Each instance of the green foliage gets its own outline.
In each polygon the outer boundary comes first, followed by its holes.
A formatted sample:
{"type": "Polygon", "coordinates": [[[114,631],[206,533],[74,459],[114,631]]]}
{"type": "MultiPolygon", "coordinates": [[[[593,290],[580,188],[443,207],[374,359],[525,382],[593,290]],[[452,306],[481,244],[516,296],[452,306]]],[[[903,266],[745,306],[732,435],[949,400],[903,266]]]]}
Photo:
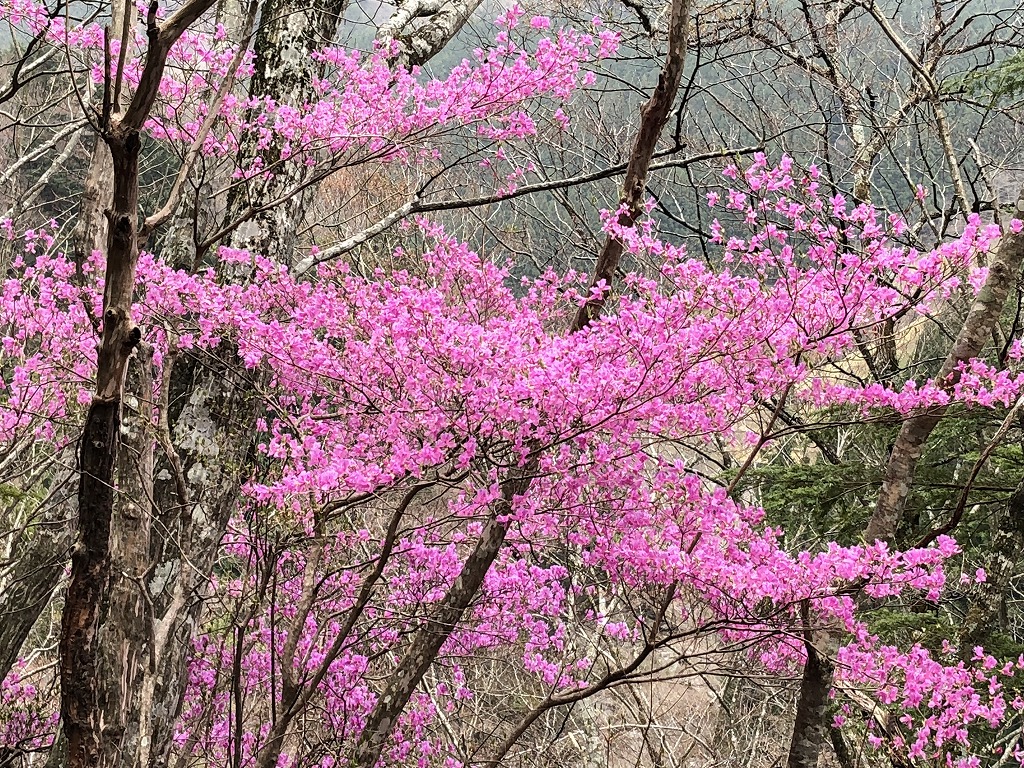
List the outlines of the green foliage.
{"type": "Polygon", "coordinates": [[[0,483],[0,503],[10,504],[19,502],[27,498],[29,494],[10,483],[0,483]]]}
{"type": "Polygon", "coordinates": [[[782,463],[765,466],[751,471],[743,484],[744,488],[756,489],[757,501],[765,509],[769,522],[786,530],[811,532],[817,536],[834,536],[839,542],[850,543],[856,542],[863,527],[862,510],[867,498],[877,489],[879,475],[876,469],[863,465],[834,465],[822,462],[815,464],[782,463]]]}
{"type": "Polygon", "coordinates": [[[996,100],[1015,97],[1024,93],[1024,51],[1018,51],[994,65],[986,68],[977,70],[954,82],[953,86],[956,90],[961,88],[978,97],[986,97],[996,100]]]}

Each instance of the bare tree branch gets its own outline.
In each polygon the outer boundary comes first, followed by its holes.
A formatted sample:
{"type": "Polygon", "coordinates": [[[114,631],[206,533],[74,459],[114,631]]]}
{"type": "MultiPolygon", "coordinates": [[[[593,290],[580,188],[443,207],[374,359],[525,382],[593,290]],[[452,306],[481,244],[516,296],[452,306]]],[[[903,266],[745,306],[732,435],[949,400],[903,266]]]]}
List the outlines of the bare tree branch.
{"type": "MultiPolygon", "coordinates": [[[[344,240],[299,261],[293,269],[293,274],[302,275],[318,265],[342,256],[409,216],[423,213],[479,207],[495,204],[533,194],[576,186],[613,177],[627,171],[628,162],[594,172],[522,186],[511,192],[468,198],[437,201],[424,201],[420,198],[426,187],[421,187],[411,200],[383,217],[377,222],[344,240]]],[[[683,168],[697,163],[720,158],[740,156],[758,151],[761,147],[757,145],[711,151],[682,158],[650,163],[648,171],[671,168],[683,168]]],[[[654,155],[659,156],[671,155],[679,150],[674,148],[654,155]]]]}

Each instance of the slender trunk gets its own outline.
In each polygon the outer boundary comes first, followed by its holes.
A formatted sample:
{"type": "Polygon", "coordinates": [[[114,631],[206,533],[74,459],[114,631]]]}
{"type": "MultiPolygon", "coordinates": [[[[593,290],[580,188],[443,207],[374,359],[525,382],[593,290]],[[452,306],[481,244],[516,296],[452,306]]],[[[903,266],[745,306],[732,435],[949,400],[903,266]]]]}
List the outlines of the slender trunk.
{"type": "MultiPolygon", "coordinates": [[[[26,638],[46,606],[64,571],[71,548],[76,499],[74,493],[60,492],[46,508],[41,523],[19,555],[19,564],[8,587],[0,600],[0,680],[5,676],[16,659],[26,638]]],[[[113,168],[110,151],[102,136],[96,134],[90,157],[90,163],[80,198],[76,226],[72,235],[72,256],[80,268],[95,251],[104,251],[108,235],[104,210],[109,206],[113,187],[113,168]]],[[[134,7],[129,3],[113,2],[112,7],[111,28],[114,39],[120,40],[125,24],[125,13],[134,7]]],[[[68,140],[67,148],[73,148],[79,140],[80,128],[68,140]]],[[[85,100],[91,100],[91,88],[85,100]]]]}
{"type": "MultiPolygon", "coordinates": [[[[954,343],[935,378],[939,385],[951,392],[960,379],[959,365],[980,355],[998,322],[1011,287],[1016,283],[1024,263],[1024,234],[1016,234],[1006,231],[1003,235],[989,269],[986,281],[975,299],[954,343]]],[[[914,481],[917,464],[921,457],[928,439],[947,411],[947,406],[939,406],[905,420],[897,437],[884,471],[883,480],[876,505],[863,536],[869,542],[876,540],[893,541],[902,520],[907,498],[914,481]]],[[[1015,217],[1024,219],[1024,191],[1016,203],[1015,217]]]]}
{"type": "Polygon", "coordinates": [[[531,472],[535,470],[538,456],[533,456],[526,466],[502,485],[502,498],[490,515],[479,538],[456,579],[432,615],[415,633],[385,690],[378,699],[362,730],[355,746],[352,764],[358,768],[373,768],[406,705],[440,650],[481,588],[485,576],[499,553],[507,532],[507,524],[499,519],[511,515],[515,498],[527,492],[532,482],[531,472]]]}
{"type": "MultiPolygon", "coordinates": [[[[100,764],[102,720],[97,659],[100,613],[109,581],[111,524],[114,502],[114,474],[119,439],[121,391],[127,359],[142,336],[131,322],[130,313],[136,255],[135,231],[138,202],[138,157],[141,144],[138,131],[112,131],[96,135],[73,240],[79,269],[96,250],[107,253],[107,272],[103,309],[103,328],[98,356],[96,392],[88,411],[79,449],[78,538],[72,554],[71,580],[65,600],[60,643],[61,712],[68,768],[100,764]]],[[[114,35],[123,44],[126,4],[115,2],[113,8],[114,35]]]]}
{"type": "MultiPolygon", "coordinates": [[[[502,497],[496,504],[460,573],[431,616],[412,635],[398,665],[367,719],[352,753],[352,764],[358,768],[374,768],[406,705],[440,650],[479,592],[488,571],[500,552],[507,532],[507,524],[500,520],[511,514],[514,499],[529,492],[532,476],[539,464],[541,446],[532,444],[526,465],[514,471],[502,484],[502,497]]],[[[621,200],[626,209],[619,221],[624,226],[632,225],[640,215],[651,160],[677,95],[685,60],[691,0],[673,0],[670,16],[668,50],[656,89],[642,110],[640,123],[632,149],[621,200]]],[[[623,245],[617,238],[609,237],[599,255],[592,283],[611,285],[623,254],[623,245]]],[[[582,330],[600,315],[604,305],[604,296],[592,300],[582,307],[570,326],[570,334],[582,330]]]]}
{"type": "MultiPolygon", "coordinates": [[[[672,3],[669,24],[668,51],[654,92],[642,108],[640,124],[627,167],[620,199],[620,213],[616,223],[622,227],[631,227],[637,222],[644,208],[648,174],[655,149],[670,115],[681,82],[686,55],[691,7],[691,0],[676,0],[672,3]]],[[[591,297],[579,310],[572,324],[572,331],[581,330],[600,314],[620,263],[624,247],[622,241],[609,234],[599,255],[590,288],[603,287],[601,294],[591,297]]]]}

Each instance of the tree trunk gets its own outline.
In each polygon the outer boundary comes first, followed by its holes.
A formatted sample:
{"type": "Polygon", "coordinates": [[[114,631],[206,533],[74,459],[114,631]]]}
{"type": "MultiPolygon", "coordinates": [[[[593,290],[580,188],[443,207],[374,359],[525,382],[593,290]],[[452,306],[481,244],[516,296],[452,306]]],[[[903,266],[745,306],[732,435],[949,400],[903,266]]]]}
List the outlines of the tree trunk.
{"type": "Polygon", "coordinates": [[[802,610],[805,639],[804,644],[806,656],[798,697],[787,764],[787,768],[816,768],[821,749],[829,728],[826,720],[828,708],[828,696],[832,683],[832,666],[814,646],[808,605],[805,601],[802,610]]]}
{"type": "MultiPolygon", "coordinates": [[[[152,665],[155,672],[143,684],[139,716],[143,722],[138,761],[139,768],[165,768],[170,763],[175,725],[185,700],[190,644],[199,622],[203,596],[241,487],[250,474],[256,421],[263,411],[257,395],[262,385],[243,369],[232,346],[225,344],[201,360],[177,360],[167,368],[160,439],[164,445],[155,467],[154,492],[158,518],[151,544],[152,665]]],[[[249,95],[269,97],[278,103],[302,103],[310,96],[313,65],[310,54],[334,38],[346,0],[323,7],[294,0],[271,0],[262,7],[262,24],[255,38],[256,62],[249,95]]],[[[246,185],[228,201],[228,218],[243,216],[248,209],[270,206],[232,234],[232,244],[290,263],[297,231],[304,214],[305,197],[296,194],[277,206],[272,204],[302,180],[288,169],[298,164],[288,163],[284,171],[254,190],[246,185]]],[[[248,268],[233,274],[231,266],[219,265],[223,279],[244,282],[250,277],[248,268]]],[[[280,158],[280,145],[272,145],[258,155],[269,164],[280,158]]],[[[252,162],[244,146],[239,161],[243,166],[252,162]]]]}
{"type": "MultiPolygon", "coordinates": [[[[17,658],[30,631],[47,605],[63,573],[72,542],[72,523],[75,513],[75,494],[62,493],[47,507],[40,525],[18,555],[19,564],[0,601],[0,681],[4,678],[17,658]]],[[[73,258],[80,268],[95,251],[104,251],[107,240],[107,221],[103,211],[109,206],[113,185],[113,169],[110,151],[102,136],[96,134],[90,157],[90,163],[81,194],[76,225],[71,237],[73,258]]],[[[113,2],[111,9],[111,38],[121,41],[126,19],[133,27],[135,11],[132,3],[113,2]]],[[[66,481],[61,479],[58,484],[63,486],[66,481]]]]}
{"type": "MultiPolygon", "coordinates": [[[[120,73],[108,73],[101,118],[103,139],[110,151],[113,171],[112,200],[107,216],[108,223],[101,337],[97,357],[95,392],[88,410],[79,449],[78,526],[79,540],[74,547],[70,582],[64,608],[59,651],[62,726],[67,739],[67,768],[84,768],[108,764],[109,757],[104,738],[106,733],[120,734],[126,723],[104,721],[113,712],[117,718],[130,716],[129,708],[116,699],[128,689],[124,681],[100,680],[99,639],[102,608],[106,603],[111,575],[111,540],[124,382],[129,359],[142,337],[131,317],[138,256],[138,213],[140,132],[153,107],[170,48],[194,21],[212,5],[214,0],[189,0],[160,24],[157,20],[157,2],[151,1],[147,20],[148,48],[138,85],[120,120],[113,117],[119,94],[110,92],[110,79],[120,82],[120,73]]],[[[120,532],[116,547],[120,559],[135,566],[143,562],[147,552],[129,551],[142,544],[130,531],[120,532]]],[[[105,633],[120,637],[118,630],[105,628],[105,633]]],[[[103,661],[103,673],[113,674],[103,661]]],[[[140,511],[145,503],[136,499],[140,511]]]]}
{"type": "MultiPolygon", "coordinates": [[[[311,84],[319,66],[310,55],[333,41],[349,0],[330,0],[324,3],[311,3],[306,0],[266,0],[262,10],[263,21],[256,35],[254,71],[249,95],[256,98],[266,97],[278,104],[301,106],[315,97],[311,84]]],[[[258,146],[259,137],[253,133],[246,136],[239,154],[239,165],[243,168],[257,166],[271,171],[270,177],[238,186],[228,201],[228,222],[240,224],[231,235],[231,246],[252,251],[290,265],[306,208],[308,194],[301,188],[309,169],[297,160],[280,161],[284,141],[278,136],[265,147],[258,146]]],[[[235,279],[245,279],[248,274],[237,274],[235,279]]]]}
{"type": "Polygon", "coordinates": [[[152,483],[154,458],[152,348],[141,344],[129,365],[116,471],[116,495],[110,532],[111,560],[109,592],[104,606],[98,639],[98,670],[103,728],[101,749],[105,766],[131,765],[138,748],[140,722],[139,699],[148,667],[150,648],[149,615],[146,585],[148,572],[153,491],[152,483]]]}
{"type": "Polygon", "coordinates": [[[245,372],[224,362],[235,355],[225,348],[202,364],[180,361],[164,376],[170,376],[169,393],[162,405],[184,399],[180,412],[168,414],[164,439],[168,444],[156,466],[155,496],[159,505],[151,548],[152,574],[149,590],[153,606],[153,674],[145,681],[140,715],[147,723],[138,766],[164,768],[170,761],[175,725],[184,701],[191,642],[198,625],[204,596],[219,550],[220,542],[235,508],[242,483],[251,473],[253,427],[259,413],[258,384],[245,372]]]}
{"type": "MultiPolygon", "coordinates": [[[[640,124],[629,159],[620,200],[620,213],[616,223],[622,227],[630,227],[635,224],[644,208],[644,199],[650,166],[655,149],[670,115],[681,82],[686,56],[691,8],[691,0],[676,0],[672,3],[669,21],[668,52],[654,92],[642,108],[640,124]]],[[[599,255],[590,288],[604,286],[604,291],[598,296],[591,297],[579,310],[573,322],[572,331],[581,330],[600,314],[620,263],[624,246],[618,238],[608,235],[599,255]]]]}
{"type": "Polygon", "coordinates": [[[444,644],[481,588],[485,576],[499,553],[507,532],[507,523],[498,520],[512,515],[514,498],[526,493],[531,484],[538,457],[534,455],[525,467],[502,484],[502,498],[490,515],[480,536],[456,579],[430,618],[414,633],[398,667],[391,676],[389,684],[378,699],[362,730],[355,746],[352,764],[358,768],[373,768],[405,707],[444,644]]]}
{"type": "Polygon", "coordinates": [[[72,557],[72,573],[64,610],[60,648],[63,727],[68,740],[67,768],[84,768],[100,764],[101,722],[97,668],[98,632],[101,606],[106,598],[110,568],[110,536],[114,502],[115,469],[119,443],[121,396],[128,357],[141,339],[141,331],[133,324],[130,314],[137,258],[136,239],[138,196],[138,160],[141,141],[137,130],[115,128],[104,137],[110,149],[114,167],[114,190],[107,247],[107,268],[104,298],[103,329],[98,357],[96,392],[88,411],[79,452],[79,539],[72,557]]]}

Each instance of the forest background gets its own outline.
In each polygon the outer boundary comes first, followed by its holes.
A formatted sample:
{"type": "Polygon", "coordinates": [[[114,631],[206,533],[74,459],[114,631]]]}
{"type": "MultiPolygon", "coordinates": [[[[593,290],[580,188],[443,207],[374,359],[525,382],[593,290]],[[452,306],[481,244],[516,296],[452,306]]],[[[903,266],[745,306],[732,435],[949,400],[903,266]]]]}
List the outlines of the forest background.
{"type": "Polygon", "coordinates": [[[496,7],[473,0],[407,0],[403,3],[189,0],[179,5],[1,0],[4,54],[0,82],[0,262],[0,766],[539,766],[1000,765],[1024,762],[1024,618],[1019,591],[1024,525],[1022,350],[1024,8],[1009,0],[530,4],[496,7]]]}

